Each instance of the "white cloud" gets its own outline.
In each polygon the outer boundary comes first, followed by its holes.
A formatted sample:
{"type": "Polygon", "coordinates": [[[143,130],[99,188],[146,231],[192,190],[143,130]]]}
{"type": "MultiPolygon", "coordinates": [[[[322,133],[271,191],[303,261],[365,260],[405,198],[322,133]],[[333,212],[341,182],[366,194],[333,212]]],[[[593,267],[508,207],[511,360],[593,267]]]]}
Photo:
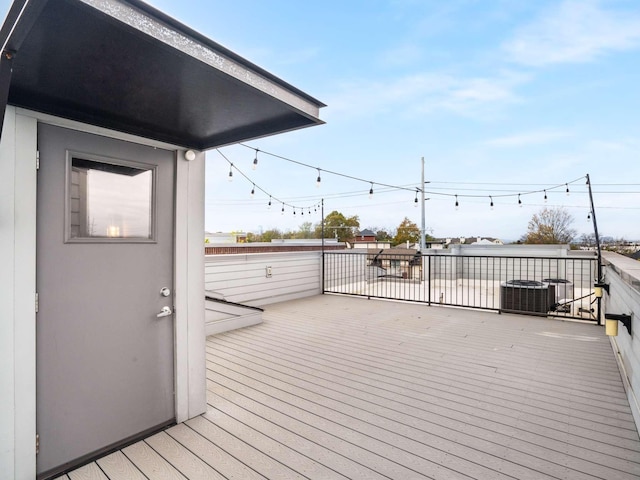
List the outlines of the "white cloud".
{"type": "Polygon", "coordinates": [[[543,130],[524,133],[492,139],[485,141],[484,145],[492,147],[518,147],[545,144],[552,142],[556,140],[570,136],[569,132],[563,131],[559,131],[543,130]]]}
{"type": "Polygon", "coordinates": [[[519,85],[528,81],[528,76],[504,72],[492,77],[484,77],[462,78],[444,74],[426,73],[406,76],[386,81],[358,81],[343,85],[335,95],[328,98],[329,107],[326,117],[336,114],[353,116],[379,114],[390,111],[416,115],[439,110],[450,111],[460,115],[485,117],[491,115],[506,105],[520,101],[514,89],[519,85]]]}
{"type": "Polygon", "coordinates": [[[632,12],[608,10],[602,7],[598,0],[566,0],[556,8],[547,11],[542,17],[518,31],[512,40],[503,45],[509,59],[517,63],[536,67],[560,63],[582,63],[591,61],[597,57],[612,51],[620,51],[638,47],[640,43],[640,15],[637,10],[632,12]]]}

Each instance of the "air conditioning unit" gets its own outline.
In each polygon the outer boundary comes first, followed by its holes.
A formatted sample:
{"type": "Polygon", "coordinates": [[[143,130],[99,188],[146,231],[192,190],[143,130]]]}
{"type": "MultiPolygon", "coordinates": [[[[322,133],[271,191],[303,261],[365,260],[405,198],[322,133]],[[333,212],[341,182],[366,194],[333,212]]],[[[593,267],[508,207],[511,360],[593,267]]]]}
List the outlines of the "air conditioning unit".
{"type": "Polygon", "coordinates": [[[547,283],[530,280],[509,280],[501,284],[501,311],[505,311],[517,313],[522,313],[546,315],[555,301],[555,290],[554,286],[547,283]]]}

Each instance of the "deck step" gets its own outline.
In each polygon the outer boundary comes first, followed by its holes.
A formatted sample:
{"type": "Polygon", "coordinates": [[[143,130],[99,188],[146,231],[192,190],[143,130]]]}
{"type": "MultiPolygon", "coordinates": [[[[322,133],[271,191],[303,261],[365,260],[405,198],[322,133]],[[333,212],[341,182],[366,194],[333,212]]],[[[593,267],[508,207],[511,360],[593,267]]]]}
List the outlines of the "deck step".
{"type": "Polygon", "coordinates": [[[230,302],[218,295],[208,292],[205,296],[205,332],[207,336],[221,333],[237,329],[262,323],[263,308],[230,302]]]}

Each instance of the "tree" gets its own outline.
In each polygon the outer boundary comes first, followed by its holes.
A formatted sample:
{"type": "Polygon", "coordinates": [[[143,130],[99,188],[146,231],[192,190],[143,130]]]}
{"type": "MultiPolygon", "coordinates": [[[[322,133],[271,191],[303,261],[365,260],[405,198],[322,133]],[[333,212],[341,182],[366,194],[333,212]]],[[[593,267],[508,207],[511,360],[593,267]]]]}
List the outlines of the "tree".
{"type": "Polygon", "coordinates": [[[376,234],[376,241],[385,242],[390,242],[392,241],[392,237],[389,232],[384,229],[375,229],[377,230],[373,230],[376,234]]]}
{"type": "MultiPolygon", "coordinates": [[[[324,218],[324,234],[325,238],[338,238],[338,241],[345,242],[353,240],[356,236],[360,226],[358,216],[346,217],[341,213],[337,211],[333,211],[324,218]]],[[[321,238],[322,225],[318,224],[316,227],[316,237],[321,238]]]]}
{"type": "Polygon", "coordinates": [[[312,222],[305,222],[300,225],[299,230],[294,233],[294,238],[299,239],[309,239],[314,237],[314,233],[312,230],[312,222]]]}
{"type": "Polygon", "coordinates": [[[260,241],[265,242],[271,242],[273,238],[274,239],[279,239],[283,238],[283,232],[277,229],[271,229],[269,230],[264,231],[260,237],[260,241]]]}
{"type": "Polygon", "coordinates": [[[565,244],[570,243],[577,234],[576,230],[569,227],[575,220],[563,207],[557,208],[545,208],[533,216],[529,222],[527,233],[521,237],[521,241],[526,244],[565,244]]]}
{"type": "Polygon", "coordinates": [[[595,246],[596,244],[595,233],[590,233],[592,234],[583,234],[580,236],[579,243],[581,246],[588,247],[595,246]]]}
{"type": "Polygon", "coordinates": [[[416,224],[405,217],[397,228],[396,234],[393,240],[394,245],[398,245],[409,241],[409,243],[420,243],[420,230],[416,224]]]}
{"type": "Polygon", "coordinates": [[[365,227],[365,228],[375,233],[376,241],[383,242],[392,242],[392,236],[386,228],[375,226],[365,227]]]}

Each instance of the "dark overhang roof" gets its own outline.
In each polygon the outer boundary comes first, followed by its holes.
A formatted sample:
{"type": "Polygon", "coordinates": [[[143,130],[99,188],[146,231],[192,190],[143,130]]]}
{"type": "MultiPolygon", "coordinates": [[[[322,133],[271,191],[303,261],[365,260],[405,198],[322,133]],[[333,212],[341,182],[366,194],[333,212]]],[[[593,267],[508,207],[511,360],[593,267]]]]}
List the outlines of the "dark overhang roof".
{"type": "Polygon", "coordinates": [[[0,115],[8,104],[181,146],[202,150],[281,132],[323,123],[319,118],[319,110],[324,104],[139,0],[15,0],[0,32],[0,44],[3,48],[0,67],[0,115]],[[2,98],[3,78],[9,98],[2,98]]]}

